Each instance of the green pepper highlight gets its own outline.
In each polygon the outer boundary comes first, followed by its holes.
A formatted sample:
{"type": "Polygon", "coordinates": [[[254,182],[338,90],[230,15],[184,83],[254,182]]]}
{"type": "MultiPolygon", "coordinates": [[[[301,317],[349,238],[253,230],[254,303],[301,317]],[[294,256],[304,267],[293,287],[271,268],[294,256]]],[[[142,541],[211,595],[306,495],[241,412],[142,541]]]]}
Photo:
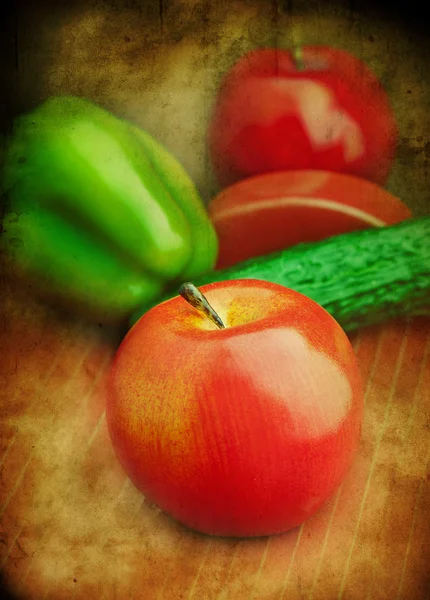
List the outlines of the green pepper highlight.
{"type": "Polygon", "coordinates": [[[198,192],[185,170],[173,156],[146,132],[84,99],[70,96],[57,96],[49,99],[33,111],[18,118],[7,148],[2,176],[2,188],[5,204],[1,245],[14,272],[35,284],[37,288],[100,320],[117,321],[125,318],[140,305],[155,300],[172,281],[204,274],[214,267],[218,249],[217,237],[198,192]]]}

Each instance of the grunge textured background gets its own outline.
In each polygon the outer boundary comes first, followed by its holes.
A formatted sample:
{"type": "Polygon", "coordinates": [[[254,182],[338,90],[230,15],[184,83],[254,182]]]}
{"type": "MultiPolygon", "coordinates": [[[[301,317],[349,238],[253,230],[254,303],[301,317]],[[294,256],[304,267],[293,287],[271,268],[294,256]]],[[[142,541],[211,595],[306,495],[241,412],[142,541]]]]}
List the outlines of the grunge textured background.
{"type": "MultiPolygon", "coordinates": [[[[261,0],[187,0],[103,1],[79,0],[67,6],[59,2],[23,3],[23,8],[12,18],[4,39],[3,64],[8,68],[10,81],[5,91],[8,104],[3,118],[8,122],[13,114],[33,107],[51,94],[74,94],[83,96],[145,128],[170,149],[189,171],[207,201],[217,190],[207,153],[206,130],[217,88],[222,76],[243,53],[255,47],[313,43],[326,44],[348,49],[371,66],[389,93],[400,129],[400,145],[388,188],[408,203],[420,214],[428,212],[430,204],[430,113],[430,78],[428,71],[430,44],[422,32],[396,13],[395,5],[372,12],[367,3],[314,0],[277,1],[261,0]]],[[[412,15],[414,2],[409,2],[412,15]]]]}
{"type": "MultiPolygon", "coordinates": [[[[107,434],[104,412],[105,379],[120,336],[117,331],[85,324],[30,297],[9,280],[3,279],[0,294],[0,569],[11,588],[23,599],[189,599],[198,600],[389,599],[421,600],[429,596],[430,522],[428,517],[430,408],[429,320],[393,321],[384,326],[369,328],[353,336],[366,390],[366,414],[360,451],[353,469],[335,497],[312,519],[293,532],[267,539],[237,540],[211,538],[186,530],[145,501],[126,479],[114,457],[107,434]]],[[[7,134],[13,115],[31,108],[52,94],[81,94],[145,128],[175,154],[194,179],[206,201],[218,191],[207,154],[205,132],[220,78],[239,56],[253,47],[313,43],[328,44],[348,49],[368,63],[380,77],[391,99],[400,129],[400,146],[387,188],[404,200],[417,215],[430,213],[430,47],[422,29],[392,8],[371,9],[367,2],[220,0],[98,1],[80,0],[69,5],[60,2],[18,3],[16,11],[4,16],[1,43],[3,84],[0,108],[3,133],[7,134]]],[[[409,2],[410,16],[416,4],[409,2]]]]}

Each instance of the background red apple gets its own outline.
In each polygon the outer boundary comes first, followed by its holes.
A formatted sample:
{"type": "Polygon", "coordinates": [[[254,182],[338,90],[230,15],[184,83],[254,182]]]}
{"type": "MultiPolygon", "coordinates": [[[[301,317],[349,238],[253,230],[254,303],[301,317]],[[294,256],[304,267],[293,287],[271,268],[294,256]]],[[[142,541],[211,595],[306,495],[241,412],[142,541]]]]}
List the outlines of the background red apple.
{"type": "Polygon", "coordinates": [[[362,418],[362,391],[356,359],[348,338],[334,319],[314,301],[285,287],[257,280],[236,280],[202,286],[201,290],[227,326],[221,330],[179,296],[158,305],[145,314],[130,331],[119,348],[112,370],[107,408],[107,420],[114,448],[125,470],[136,486],[162,509],[187,526],[204,533],[232,536],[257,536],[286,531],[307,519],[328,499],[343,479],[352,461],[358,443],[362,418]]]}
{"type": "Polygon", "coordinates": [[[305,46],[295,51],[278,49],[258,49],[243,56],[226,75],[218,95],[209,129],[209,145],[215,172],[221,184],[226,185],[249,176],[272,171],[295,169],[320,169],[354,174],[382,184],[386,181],[395,153],[397,128],[387,95],[373,72],[360,60],[344,50],[322,46],[305,46]]]}
{"type": "Polygon", "coordinates": [[[412,217],[412,212],[403,202],[378,185],[361,178],[344,174],[325,171],[297,170],[263,174],[242,180],[222,190],[207,206],[219,240],[219,250],[216,268],[224,268],[249,258],[275,252],[302,242],[318,241],[339,234],[366,228],[391,225],[412,217]]]}

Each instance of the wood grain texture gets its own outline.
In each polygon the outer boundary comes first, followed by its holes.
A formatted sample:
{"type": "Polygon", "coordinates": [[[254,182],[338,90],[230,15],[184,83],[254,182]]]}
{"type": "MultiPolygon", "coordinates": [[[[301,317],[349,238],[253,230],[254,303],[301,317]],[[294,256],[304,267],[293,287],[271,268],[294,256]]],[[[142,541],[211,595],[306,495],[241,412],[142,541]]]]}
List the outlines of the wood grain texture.
{"type": "Polygon", "coordinates": [[[239,599],[293,599],[372,598],[424,599],[429,589],[430,524],[428,519],[430,411],[430,324],[429,320],[393,321],[381,327],[363,330],[352,338],[365,384],[365,417],[359,453],[345,481],[333,498],[309,522],[286,534],[267,538],[242,540],[204,536],[188,530],[145,501],[124,475],[111,448],[104,415],[106,380],[118,340],[113,332],[79,323],[9,291],[2,305],[1,427],[0,432],[0,565],[10,585],[24,598],[37,600],[145,598],[239,599]]]}

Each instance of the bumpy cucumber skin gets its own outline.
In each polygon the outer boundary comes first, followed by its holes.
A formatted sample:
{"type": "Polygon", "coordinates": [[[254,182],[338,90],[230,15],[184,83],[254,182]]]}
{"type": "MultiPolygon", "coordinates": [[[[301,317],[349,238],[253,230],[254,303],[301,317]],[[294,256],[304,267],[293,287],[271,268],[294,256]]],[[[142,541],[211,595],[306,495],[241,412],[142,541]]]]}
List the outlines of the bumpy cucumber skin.
{"type": "MultiPolygon", "coordinates": [[[[279,252],[250,259],[223,270],[214,271],[192,282],[198,286],[225,280],[242,279],[260,279],[283,285],[309,297],[322,306],[335,318],[345,331],[353,331],[359,328],[382,322],[394,317],[410,315],[430,315],[430,215],[387,227],[368,229],[332,237],[321,242],[301,244],[279,252]]],[[[132,315],[131,324],[135,323],[152,305],[132,315]]],[[[162,301],[177,295],[177,290],[173,290],[162,301]]]]}

